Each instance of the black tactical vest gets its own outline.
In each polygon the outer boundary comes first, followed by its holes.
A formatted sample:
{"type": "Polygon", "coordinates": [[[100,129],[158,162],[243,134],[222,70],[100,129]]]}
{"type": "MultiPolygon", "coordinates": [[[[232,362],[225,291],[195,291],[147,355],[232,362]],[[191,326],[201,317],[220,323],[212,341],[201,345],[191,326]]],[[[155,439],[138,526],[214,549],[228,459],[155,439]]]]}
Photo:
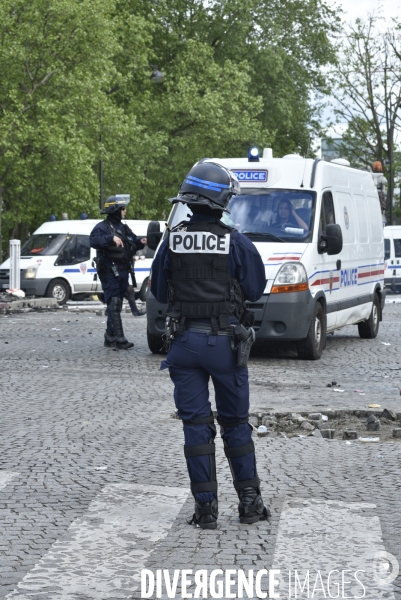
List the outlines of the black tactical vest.
{"type": "Polygon", "coordinates": [[[184,330],[186,319],[201,319],[210,318],[213,332],[230,326],[230,315],[240,318],[245,309],[243,293],[238,281],[229,275],[228,264],[232,229],[221,222],[182,222],[169,232],[169,256],[172,274],[168,287],[169,306],[167,314],[180,320],[180,331],[184,330]]]}
{"type": "Polygon", "coordinates": [[[124,223],[122,223],[116,226],[115,224],[106,219],[105,221],[109,228],[112,235],[121,238],[124,244],[124,247],[112,245],[101,249],[101,254],[104,258],[121,263],[128,262],[133,259],[130,255],[130,248],[133,244],[133,238],[127,235],[124,223]]]}

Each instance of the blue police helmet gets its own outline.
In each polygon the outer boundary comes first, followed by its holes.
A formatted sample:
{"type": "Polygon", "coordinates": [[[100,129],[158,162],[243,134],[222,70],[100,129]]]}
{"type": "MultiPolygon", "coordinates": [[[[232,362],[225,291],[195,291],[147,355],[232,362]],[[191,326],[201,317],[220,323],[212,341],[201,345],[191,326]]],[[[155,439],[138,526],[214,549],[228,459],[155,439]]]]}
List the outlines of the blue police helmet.
{"type": "Polygon", "coordinates": [[[125,208],[129,204],[130,200],[130,194],[120,194],[122,195],[117,195],[109,197],[105,202],[104,208],[100,210],[100,214],[111,214],[116,212],[122,208],[125,208]]]}
{"type": "Polygon", "coordinates": [[[227,211],[226,207],[231,197],[241,193],[239,182],[234,174],[228,169],[216,163],[203,161],[200,161],[190,170],[181,186],[177,196],[168,200],[173,204],[177,202],[181,202],[194,205],[199,204],[207,205],[212,208],[227,211]]]}

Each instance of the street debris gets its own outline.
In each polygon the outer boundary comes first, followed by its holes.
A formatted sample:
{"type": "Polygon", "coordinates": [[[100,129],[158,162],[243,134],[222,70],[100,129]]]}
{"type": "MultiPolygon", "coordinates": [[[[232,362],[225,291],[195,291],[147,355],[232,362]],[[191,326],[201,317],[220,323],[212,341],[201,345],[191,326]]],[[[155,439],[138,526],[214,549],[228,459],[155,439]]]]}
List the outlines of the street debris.
{"type": "Polygon", "coordinates": [[[390,346],[392,344],[385,342],[381,342],[381,344],[386,346],[390,346]]]}
{"type": "Polygon", "coordinates": [[[335,392],[339,392],[341,393],[345,391],[344,389],[333,388],[334,393],[335,392]]]}
{"type": "Polygon", "coordinates": [[[323,429],[321,430],[320,430],[322,437],[326,439],[334,439],[335,429],[323,429]]]}
{"type": "Polygon", "coordinates": [[[369,403],[368,408],[378,408],[382,405],[374,403],[373,403],[371,404],[370,405],[369,403]]]}
{"type": "Polygon", "coordinates": [[[392,421],[396,421],[397,420],[397,416],[395,412],[386,408],[382,411],[381,417],[388,419],[392,421]]]}
{"type": "Polygon", "coordinates": [[[375,417],[376,416],[372,414],[368,416],[367,421],[367,430],[370,431],[379,431],[380,429],[380,421],[379,419],[375,417]]]}
{"type": "Polygon", "coordinates": [[[354,440],[358,439],[358,435],[357,431],[353,430],[345,430],[343,433],[343,440],[354,440]]]}
{"type": "Polygon", "coordinates": [[[380,438],[378,437],[358,437],[359,441],[366,443],[373,442],[379,442],[380,440],[380,438]]]}

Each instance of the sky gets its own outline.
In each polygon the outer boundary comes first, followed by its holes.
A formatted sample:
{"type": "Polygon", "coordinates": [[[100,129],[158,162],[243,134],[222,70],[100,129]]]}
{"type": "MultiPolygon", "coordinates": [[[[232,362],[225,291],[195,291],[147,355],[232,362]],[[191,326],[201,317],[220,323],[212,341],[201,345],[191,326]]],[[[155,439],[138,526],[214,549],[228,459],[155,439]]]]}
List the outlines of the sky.
{"type": "Polygon", "coordinates": [[[401,0],[326,0],[328,4],[332,6],[337,5],[341,6],[344,12],[344,20],[348,22],[353,21],[358,18],[364,19],[369,13],[376,12],[381,12],[384,16],[389,17],[400,15],[401,11],[401,0]],[[381,11],[378,11],[379,7],[381,7],[381,11]]]}
{"type": "MultiPolygon", "coordinates": [[[[343,12],[343,20],[347,23],[354,23],[357,18],[365,20],[369,14],[373,13],[384,17],[388,23],[392,18],[397,16],[400,20],[401,14],[401,0],[326,0],[327,4],[333,7],[338,6],[342,8],[343,12]]],[[[333,122],[335,118],[331,105],[324,110],[322,117],[322,123],[333,122]]],[[[340,124],[335,127],[328,130],[328,134],[334,137],[338,134],[341,135],[346,127],[346,124],[340,124]]],[[[316,139],[313,144],[316,149],[320,144],[320,140],[316,139]]],[[[331,104],[334,105],[336,104],[335,98],[331,98],[331,104]]],[[[386,27],[384,21],[382,27],[386,27]]]]}

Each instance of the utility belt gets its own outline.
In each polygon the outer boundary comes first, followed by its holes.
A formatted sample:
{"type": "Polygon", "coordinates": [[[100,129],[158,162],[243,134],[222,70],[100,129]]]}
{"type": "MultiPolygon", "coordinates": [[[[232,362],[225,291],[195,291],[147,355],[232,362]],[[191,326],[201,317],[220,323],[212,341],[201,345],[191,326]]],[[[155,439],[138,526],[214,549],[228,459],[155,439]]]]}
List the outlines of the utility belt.
{"type": "MultiPolygon", "coordinates": [[[[216,334],[212,332],[212,327],[206,324],[204,325],[198,323],[194,324],[188,323],[184,330],[209,335],[227,336],[231,338],[231,347],[236,355],[236,366],[245,368],[248,364],[248,361],[251,349],[256,337],[255,330],[251,327],[247,327],[241,324],[233,325],[228,329],[219,329],[216,334]]],[[[170,350],[172,340],[176,337],[179,327],[179,320],[167,315],[166,320],[166,325],[164,338],[166,351],[170,350]]]]}
{"type": "MultiPolygon", "coordinates": [[[[205,325],[204,327],[200,324],[188,324],[188,326],[186,326],[186,330],[191,331],[198,333],[203,333],[209,335],[213,335],[211,326],[205,325]]],[[[232,328],[228,329],[222,330],[219,329],[217,332],[217,335],[222,335],[226,336],[233,337],[234,333],[232,328]]]]}
{"type": "Polygon", "coordinates": [[[94,259],[94,260],[99,278],[101,281],[106,277],[107,269],[111,269],[112,272],[115,277],[119,277],[121,271],[129,271],[131,266],[127,263],[118,263],[114,262],[110,263],[101,256],[94,259]]]}

